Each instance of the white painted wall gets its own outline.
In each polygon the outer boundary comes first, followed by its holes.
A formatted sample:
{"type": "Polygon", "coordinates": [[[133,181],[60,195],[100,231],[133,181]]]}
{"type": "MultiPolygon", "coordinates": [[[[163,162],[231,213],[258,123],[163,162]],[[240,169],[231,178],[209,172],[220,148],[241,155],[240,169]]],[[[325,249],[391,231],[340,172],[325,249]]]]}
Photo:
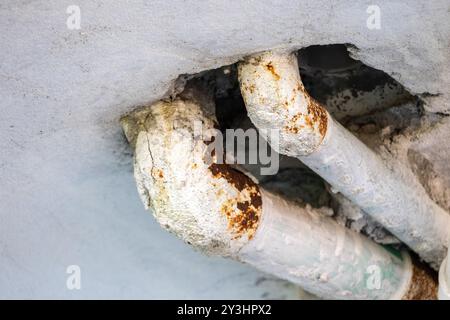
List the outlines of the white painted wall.
{"type": "Polygon", "coordinates": [[[202,256],[159,227],[150,214],[144,211],[137,195],[132,177],[129,150],[122,136],[118,119],[120,115],[138,105],[151,102],[162,96],[179,74],[197,72],[237,61],[242,55],[279,46],[298,48],[314,44],[351,43],[361,50],[356,55],[368,64],[387,72],[415,93],[433,93],[441,96],[428,99],[428,109],[436,111],[449,111],[448,88],[450,84],[449,42],[450,36],[448,1],[376,1],[381,10],[381,30],[369,30],[366,25],[368,1],[229,1],[169,1],[5,0],[0,5],[0,226],[0,298],[259,298],[269,291],[269,297],[294,296],[296,291],[273,281],[257,281],[262,274],[236,263],[202,256]],[[71,264],[79,264],[82,271],[82,291],[66,290],[66,267],[71,264]],[[69,30],[66,26],[66,7],[73,4],[81,7],[81,30],[69,30]]]}

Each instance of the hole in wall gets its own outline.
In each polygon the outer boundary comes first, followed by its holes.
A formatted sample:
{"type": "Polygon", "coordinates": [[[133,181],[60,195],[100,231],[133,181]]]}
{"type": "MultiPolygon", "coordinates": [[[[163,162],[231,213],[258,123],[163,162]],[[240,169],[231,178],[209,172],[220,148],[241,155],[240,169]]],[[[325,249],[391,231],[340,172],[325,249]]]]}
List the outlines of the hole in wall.
{"type": "Polygon", "coordinates": [[[298,54],[301,77],[307,91],[317,100],[326,106],[328,111],[338,120],[342,122],[350,118],[385,110],[393,106],[399,105],[416,99],[399,83],[385,72],[370,67],[359,61],[351,58],[344,43],[335,45],[313,46],[300,50],[298,54]]]}
{"type": "MultiPolygon", "coordinates": [[[[301,77],[306,89],[311,96],[326,106],[327,110],[342,124],[346,125],[364,116],[370,115],[409,103],[416,106],[420,104],[418,97],[411,94],[399,83],[385,72],[368,66],[361,62],[350,57],[347,47],[352,45],[338,44],[331,45],[316,45],[301,49],[297,53],[301,77]]],[[[214,92],[217,117],[222,126],[228,127],[240,119],[246,118],[246,112],[239,88],[236,63],[216,69],[202,72],[192,76],[182,76],[184,82],[188,79],[200,79],[206,82],[214,92]]]]}
{"type": "MultiPolygon", "coordinates": [[[[411,119],[420,118],[421,114],[418,98],[408,92],[401,84],[384,72],[368,66],[361,62],[350,57],[346,44],[334,44],[332,45],[311,46],[298,51],[300,73],[306,89],[311,96],[326,106],[327,110],[340,122],[357,134],[360,128],[365,137],[364,142],[371,140],[376,141],[375,137],[380,129],[389,125],[391,121],[397,131],[409,125],[411,119]],[[393,115],[410,120],[399,122],[393,115]],[[387,112],[392,114],[383,116],[387,112]]],[[[335,216],[347,210],[339,210],[339,204],[326,182],[305,166],[297,159],[280,155],[280,169],[275,176],[259,176],[260,165],[243,165],[245,171],[250,172],[266,188],[282,194],[291,200],[306,203],[318,208],[323,207],[332,208],[335,216]]],[[[216,108],[216,114],[221,130],[241,128],[245,130],[254,127],[248,117],[239,87],[236,63],[189,77],[203,82],[213,91],[216,108]]],[[[386,231],[380,236],[380,226],[372,221],[362,218],[339,216],[337,220],[346,226],[357,225],[358,230],[380,242],[386,243],[386,239],[392,236],[386,231]],[[376,231],[377,235],[371,233],[370,229],[376,231]]],[[[389,243],[397,243],[395,239],[391,241],[389,243]]]]}

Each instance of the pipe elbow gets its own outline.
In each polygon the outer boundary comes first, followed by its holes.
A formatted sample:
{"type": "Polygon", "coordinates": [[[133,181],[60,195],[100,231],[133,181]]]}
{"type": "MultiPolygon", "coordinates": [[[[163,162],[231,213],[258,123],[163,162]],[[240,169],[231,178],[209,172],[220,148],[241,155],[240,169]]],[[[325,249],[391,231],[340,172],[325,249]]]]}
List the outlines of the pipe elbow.
{"type": "Polygon", "coordinates": [[[219,159],[209,159],[209,144],[214,137],[216,121],[211,112],[193,100],[178,99],[171,102],[160,101],[145,109],[137,112],[122,123],[128,137],[136,136],[135,147],[134,174],[141,199],[146,207],[150,207],[160,225],[175,234],[186,242],[207,253],[225,256],[232,256],[253,236],[259,220],[261,209],[261,198],[258,187],[249,177],[225,164],[215,163],[219,159]],[[132,127],[134,132],[129,133],[132,127]]]}
{"type": "Polygon", "coordinates": [[[251,120],[272,145],[274,149],[288,155],[294,156],[310,154],[321,144],[327,132],[328,123],[330,118],[328,112],[306,92],[300,77],[296,55],[292,53],[268,51],[263,53],[251,56],[239,64],[238,69],[240,89],[251,120]],[[274,144],[263,130],[278,130],[279,142],[274,144]]]}
{"type": "Polygon", "coordinates": [[[186,242],[205,253],[229,257],[252,265],[259,269],[296,283],[313,293],[325,298],[358,299],[401,298],[409,289],[412,277],[410,260],[407,254],[403,258],[386,250],[362,236],[352,232],[310,206],[303,207],[284,199],[261,188],[246,175],[225,163],[215,142],[217,135],[213,102],[196,92],[192,97],[182,97],[170,102],[160,101],[148,107],[135,111],[121,120],[126,135],[135,150],[134,163],[134,172],[138,190],[144,205],[149,208],[162,227],[170,231],[186,242]],[[379,272],[379,285],[384,290],[372,290],[372,284],[366,281],[367,272],[379,272]]]}

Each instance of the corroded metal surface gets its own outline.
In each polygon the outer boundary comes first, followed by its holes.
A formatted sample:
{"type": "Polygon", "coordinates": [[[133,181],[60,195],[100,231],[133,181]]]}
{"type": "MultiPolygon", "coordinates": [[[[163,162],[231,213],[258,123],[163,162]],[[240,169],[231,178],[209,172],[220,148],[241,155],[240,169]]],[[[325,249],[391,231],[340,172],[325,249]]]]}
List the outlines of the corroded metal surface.
{"type": "Polygon", "coordinates": [[[438,286],[437,277],[435,273],[422,263],[416,260],[413,263],[413,272],[410,285],[408,290],[402,299],[405,300],[437,300],[438,286]]]}
{"type": "Polygon", "coordinates": [[[243,98],[250,118],[262,134],[269,129],[278,129],[280,133],[279,142],[276,148],[280,153],[298,158],[329,183],[337,191],[341,193],[357,205],[366,213],[406,244],[432,266],[437,269],[445,256],[450,235],[450,215],[430,199],[418,182],[411,181],[405,178],[404,168],[398,167],[393,170],[374,152],[346,129],[334,120],[322,106],[311,98],[302,85],[296,56],[292,53],[269,51],[249,57],[239,64],[239,79],[243,98]]]}
{"type": "Polygon", "coordinates": [[[135,176],[142,201],[149,207],[160,224],[189,244],[207,253],[230,256],[300,285],[321,297],[337,299],[387,299],[402,296],[409,284],[411,275],[409,259],[403,259],[362,236],[339,225],[327,216],[322,215],[319,210],[289,202],[260,188],[251,178],[227,164],[218,163],[222,156],[210,148],[216,137],[214,133],[216,122],[213,115],[213,106],[200,104],[198,99],[179,98],[173,101],[161,101],[150,106],[136,111],[123,119],[124,130],[131,143],[135,145],[135,176]],[[383,277],[382,282],[383,290],[373,290],[368,283],[368,270],[374,266],[378,267],[383,277]],[[203,133],[199,136],[195,129],[195,122],[203,124],[203,133]]]}
{"type": "Polygon", "coordinates": [[[161,225],[195,247],[207,252],[226,256],[235,254],[255,233],[260,219],[262,203],[258,185],[243,173],[223,163],[217,163],[218,155],[213,154],[214,163],[210,163],[208,145],[214,140],[217,123],[214,115],[214,108],[211,103],[199,103],[196,99],[179,98],[171,102],[160,101],[148,107],[138,110],[124,118],[122,122],[127,136],[131,143],[135,145],[135,175],[139,193],[144,204],[150,208],[161,225]],[[196,122],[202,125],[203,135],[199,137],[195,131],[196,122]]]}
{"type": "Polygon", "coordinates": [[[221,211],[228,219],[228,227],[234,235],[236,239],[246,235],[249,240],[252,238],[257,228],[261,212],[262,205],[261,196],[258,185],[247,176],[226,164],[218,164],[212,163],[209,168],[215,179],[219,179],[224,178],[239,191],[237,196],[229,199],[222,204],[221,211]]]}
{"type": "Polygon", "coordinates": [[[300,78],[299,74],[291,71],[298,69],[297,57],[293,54],[266,52],[261,54],[250,57],[243,62],[239,64],[239,78],[242,95],[252,121],[259,129],[269,129],[273,128],[280,129],[280,151],[289,155],[308,154],[314,151],[324,139],[327,129],[329,115],[327,111],[307,93],[300,78]],[[301,145],[295,141],[302,141],[301,145]]]}

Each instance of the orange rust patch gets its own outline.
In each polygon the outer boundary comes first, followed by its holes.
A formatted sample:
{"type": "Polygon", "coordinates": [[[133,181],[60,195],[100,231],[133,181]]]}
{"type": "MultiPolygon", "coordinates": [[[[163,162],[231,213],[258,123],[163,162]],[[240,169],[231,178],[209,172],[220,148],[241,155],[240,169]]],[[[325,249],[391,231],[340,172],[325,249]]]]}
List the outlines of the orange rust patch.
{"type": "Polygon", "coordinates": [[[303,114],[299,112],[300,113],[295,114],[292,118],[291,121],[293,122],[297,122],[303,115],[303,114]]]}
{"type": "Polygon", "coordinates": [[[297,134],[305,126],[301,125],[298,125],[297,122],[302,116],[306,126],[311,127],[309,128],[314,128],[316,123],[317,123],[319,131],[322,137],[326,134],[328,117],[326,112],[316,101],[309,103],[308,108],[308,114],[304,115],[300,113],[295,115],[289,120],[287,125],[284,126],[284,130],[292,133],[297,134]],[[311,107],[311,103],[313,106],[311,107]]]}
{"type": "Polygon", "coordinates": [[[285,131],[290,132],[296,134],[304,127],[301,125],[297,125],[297,121],[304,115],[301,113],[297,113],[290,119],[288,125],[284,126],[285,131]]]}
{"type": "MultiPolygon", "coordinates": [[[[286,126],[284,126],[285,131],[297,134],[304,126],[300,125],[296,125],[301,116],[304,119],[305,125],[313,129],[317,127],[323,139],[325,135],[327,130],[328,124],[328,118],[327,111],[315,100],[307,93],[302,83],[298,82],[296,87],[292,89],[293,96],[290,100],[292,104],[294,103],[296,98],[299,93],[305,97],[307,104],[307,114],[298,113],[291,118],[286,126]]],[[[282,104],[287,107],[290,104],[286,101],[282,104]]]]}
{"type": "Polygon", "coordinates": [[[413,256],[413,273],[410,286],[408,292],[401,298],[404,300],[437,300],[438,285],[437,276],[436,272],[424,264],[418,261],[418,259],[413,256]]]}
{"type": "Polygon", "coordinates": [[[244,174],[226,164],[218,164],[212,163],[209,168],[215,178],[224,178],[237,189],[240,193],[238,197],[225,201],[221,208],[221,212],[225,215],[228,221],[228,228],[234,233],[234,239],[238,239],[245,234],[251,240],[257,228],[262,208],[262,201],[258,185],[244,174]]]}
{"type": "Polygon", "coordinates": [[[198,163],[193,163],[191,167],[194,169],[196,169],[198,165],[196,164],[198,163]]]}
{"type": "Polygon", "coordinates": [[[298,133],[300,129],[296,126],[284,126],[284,130],[291,133],[296,134],[298,133]]]}
{"type": "Polygon", "coordinates": [[[152,168],[151,173],[153,177],[158,177],[162,179],[163,177],[164,179],[164,174],[162,170],[158,168],[152,168]]]}
{"type": "MultiPolygon", "coordinates": [[[[231,217],[227,217],[229,222],[228,226],[235,232],[235,239],[239,238],[246,233],[249,240],[252,239],[257,228],[259,220],[261,210],[261,206],[255,207],[251,201],[247,201],[243,202],[238,202],[236,205],[239,213],[231,217]]],[[[254,191],[254,194],[260,198],[259,191],[254,191]]]]}
{"type": "Polygon", "coordinates": [[[226,164],[222,164],[212,163],[209,167],[209,169],[212,173],[215,178],[224,178],[231,184],[236,187],[239,191],[243,191],[247,187],[252,184],[250,182],[255,185],[252,180],[239,171],[232,168],[226,164]]]}
{"type": "Polygon", "coordinates": [[[312,128],[314,128],[314,123],[312,119],[311,121],[311,118],[307,116],[306,118],[305,116],[305,121],[306,125],[312,128]]]}
{"type": "Polygon", "coordinates": [[[280,79],[280,77],[275,70],[274,65],[273,67],[272,62],[270,62],[264,66],[272,73],[272,74],[275,79],[278,80],[280,79]]]}
{"type": "MultiPolygon", "coordinates": [[[[251,201],[245,201],[237,202],[233,199],[229,199],[223,204],[221,208],[221,212],[225,215],[228,221],[228,228],[232,231],[234,235],[233,239],[237,239],[241,238],[246,233],[248,240],[252,239],[258,226],[261,209],[260,205],[256,207],[251,201]]],[[[252,198],[260,198],[259,191],[254,190],[252,198]]]]}
{"type": "Polygon", "coordinates": [[[326,133],[328,124],[328,116],[326,111],[317,101],[310,97],[308,105],[308,114],[312,116],[312,119],[306,118],[311,121],[306,123],[311,126],[315,123],[318,123],[318,126],[320,134],[324,137],[326,133]]]}

